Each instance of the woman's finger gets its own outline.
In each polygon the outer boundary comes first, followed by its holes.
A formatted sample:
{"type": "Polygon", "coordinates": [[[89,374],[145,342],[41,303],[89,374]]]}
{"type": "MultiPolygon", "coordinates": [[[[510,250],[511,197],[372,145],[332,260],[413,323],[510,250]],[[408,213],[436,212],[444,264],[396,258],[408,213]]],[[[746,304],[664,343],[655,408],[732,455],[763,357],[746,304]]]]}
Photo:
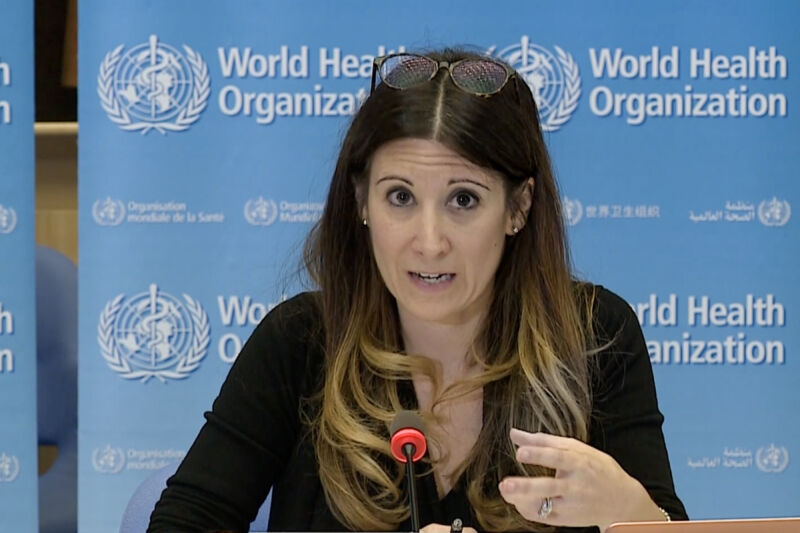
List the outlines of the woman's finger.
{"type": "Polygon", "coordinates": [[[511,440],[515,445],[520,446],[526,445],[533,446],[543,446],[568,450],[572,450],[581,445],[586,446],[582,443],[572,438],[558,436],[540,432],[534,433],[527,432],[513,427],[510,431],[510,436],[511,440]]]}
{"type": "Polygon", "coordinates": [[[449,533],[450,528],[441,524],[432,523],[427,525],[420,529],[420,533],[449,533]]]}
{"type": "Polygon", "coordinates": [[[550,498],[550,511],[543,515],[539,514],[545,502],[545,498],[534,498],[526,497],[524,498],[512,498],[506,501],[513,506],[522,516],[528,520],[541,523],[553,525],[562,525],[566,522],[570,522],[570,515],[567,508],[564,504],[564,499],[559,497],[550,498]],[[563,511],[567,511],[566,515],[563,511]]]}
{"type": "MultiPolygon", "coordinates": [[[[452,525],[444,525],[436,523],[432,523],[423,527],[420,531],[420,533],[450,533],[452,525]]],[[[462,529],[462,533],[478,533],[475,529],[469,527],[465,527],[462,529]]]]}
{"type": "Polygon", "coordinates": [[[557,470],[566,470],[571,471],[575,465],[575,454],[567,450],[557,448],[523,445],[516,450],[516,457],[519,462],[527,464],[539,465],[557,470]]]}
{"type": "Polygon", "coordinates": [[[564,481],[550,477],[545,476],[535,477],[510,476],[505,478],[500,482],[499,487],[501,495],[508,501],[507,496],[517,499],[518,497],[529,498],[538,498],[562,496],[564,491],[564,481]]]}

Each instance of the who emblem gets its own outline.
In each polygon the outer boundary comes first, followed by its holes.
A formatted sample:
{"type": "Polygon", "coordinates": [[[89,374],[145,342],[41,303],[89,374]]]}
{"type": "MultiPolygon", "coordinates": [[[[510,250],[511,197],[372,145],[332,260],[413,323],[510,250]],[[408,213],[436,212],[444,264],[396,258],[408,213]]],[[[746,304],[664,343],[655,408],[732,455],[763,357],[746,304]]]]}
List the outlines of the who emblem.
{"type": "Polygon", "coordinates": [[[244,216],[248,223],[255,226],[268,226],[274,223],[278,215],[278,208],[275,202],[271,199],[265,200],[262,196],[255,199],[251,199],[246,202],[244,209],[244,216]]]}
{"type": "Polygon", "coordinates": [[[198,368],[208,349],[210,328],[207,315],[199,303],[184,293],[182,301],[167,293],[159,290],[156,284],[151,284],[148,291],[137,294],[126,300],[122,293],[106,304],[100,316],[98,328],[98,341],[101,353],[110,368],[126,379],[138,379],[144,382],[155,377],[164,383],[168,379],[184,379],[198,368]]]}
{"type": "Polygon", "coordinates": [[[577,107],[581,92],[581,83],[578,66],[573,57],[558,46],[554,46],[555,55],[544,47],[530,42],[529,36],[522,36],[520,42],[495,52],[496,47],[491,47],[486,53],[501,58],[514,68],[524,79],[532,92],[540,115],[540,124],[543,131],[555,131],[568,121],[577,107]]]}
{"type": "Polygon", "coordinates": [[[105,226],[117,226],[123,222],[126,213],[124,204],[118,200],[114,200],[109,197],[105,199],[95,201],[92,207],[92,214],[95,221],[98,225],[105,226]]]}
{"type": "Polygon", "coordinates": [[[571,199],[565,196],[563,198],[563,204],[564,218],[569,226],[575,226],[582,219],[583,213],[583,207],[580,201],[576,199],[571,199]]]}
{"type": "Polygon", "coordinates": [[[121,448],[114,448],[109,444],[102,448],[96,448],[92,454],[92,464],[94,469],[98,472],[105,474],[117,474],[124,468],[125,460],[125,456],[121,448]]]}
{"type": "Polygon", "coordinates": [[[791,214],[790,204],[784,200],[780,200],[775,197],[771,199],[762,201],[758,207],[758,217],[762,224],[766,226],[783,226],[789,221],[791,214]]]}
{"type": "Polygon", "coordinates": [[[127,131],[141,131],[144,135],[153,129],[165,135],[168,131],[184,131],[197,120],[206,106],[210,92],[208,68],[201,55],[184,44],[185,56],[173,47],[158,41],[157,36],[151,35],[148,42],[133,47],[123,55],[124,45],[120,45],[106,55],[100,66],[98,78],[98,93],[102,106],[112,121],[127,131]]]}
{"type": "Polygon", "coordinates": [[[6,207],[0,204],[0,234],[10,234],[15,229],[17,222],[17,215],[14,209],[10,207],[6,207]]]}
{"type": "Polygon", "coordinates": [[[5,482],[13,482],[17,477],[19,473],[19,462],[16,456],[12,455],[7,455],[4,451],[0,456],[0,483],[5,482]]]}
{"type": "Polygon", "coordinates": [[[789,460],[788,450],[784,447],[777,447],[773,444],[767,447],[762,447],[757,450],[756,457],[756,465],[761,471],[769,473],[780,473],[788,466],[789,460]]]}

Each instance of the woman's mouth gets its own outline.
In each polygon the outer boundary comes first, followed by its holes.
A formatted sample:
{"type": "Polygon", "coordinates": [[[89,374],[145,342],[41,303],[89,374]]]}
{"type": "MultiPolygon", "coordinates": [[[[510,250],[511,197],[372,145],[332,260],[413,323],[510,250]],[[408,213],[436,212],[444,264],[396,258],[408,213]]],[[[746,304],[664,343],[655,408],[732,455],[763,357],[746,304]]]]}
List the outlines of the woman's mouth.
{"type": "Polygon", "coordinates": [[[450,281],[455,277],[455,273],[440,273],[418,272],[409,272],[411,277],[426,284],[434,285],[444,283],[450,281]]]}

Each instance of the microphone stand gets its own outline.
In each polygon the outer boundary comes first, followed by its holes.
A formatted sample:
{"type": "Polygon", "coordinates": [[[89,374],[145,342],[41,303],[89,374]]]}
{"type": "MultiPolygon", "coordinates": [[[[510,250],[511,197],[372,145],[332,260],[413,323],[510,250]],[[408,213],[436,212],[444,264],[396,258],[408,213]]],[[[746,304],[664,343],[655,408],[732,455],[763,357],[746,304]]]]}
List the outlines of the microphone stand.
{"type": "Polygon", "coordinates": [[[418,533],[420,529],[418,508],[416,490],[416,483],[414,471],[413,456],[416,450],[415,445],[408,443],[403,446],[403,450],[406,460],[406,474],[409,494],[411,529],[411,533],[418,533]]]}

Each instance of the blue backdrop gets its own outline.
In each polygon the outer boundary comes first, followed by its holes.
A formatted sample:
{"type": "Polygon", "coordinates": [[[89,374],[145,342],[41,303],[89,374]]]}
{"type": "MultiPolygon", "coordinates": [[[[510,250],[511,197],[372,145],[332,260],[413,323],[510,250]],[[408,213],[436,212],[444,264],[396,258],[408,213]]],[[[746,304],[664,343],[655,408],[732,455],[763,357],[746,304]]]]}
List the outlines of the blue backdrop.
{"type": "Polygon", "coordinates": [[[35,531],[37,527],[36,379],[34,265],[34,175],[33,126],[34,115],[33,54],[33,2],[29,0],[11,0],[0,7],[0,404],[2,411],[0,426],[0,531],[35,531]]]}
{"type": "Polygon", "coordinates": [[[111,531],[135,486],[152,470],[183,456],[243,340],[268,309],[299,288],[293,276],[303,238],[320,213],[343,130],[368,87],[372,57],[396,50],[463,44],[502,57],[522,72],[536,94],[566,209],[576,266],[580,275],[619,292],[638,310],[654,366],[677,489],[693,518],[796,515],[800,472],[790,459],[800,446],[793,401],[798,383],[797,332],[789,327],[798,302],[797,225],[790,212],[798,200],[798,122],[789,114],[799,86],[789,72],[800,51],[795,28],[800,6],[792,1],[719,3],[614,1],[536,2],[404,2],[403,8],[361,1],[291,3],[166,1],[145,4],[84,0],[80,4],[80,477],[80,522],[82,531],[111,531]]]}

